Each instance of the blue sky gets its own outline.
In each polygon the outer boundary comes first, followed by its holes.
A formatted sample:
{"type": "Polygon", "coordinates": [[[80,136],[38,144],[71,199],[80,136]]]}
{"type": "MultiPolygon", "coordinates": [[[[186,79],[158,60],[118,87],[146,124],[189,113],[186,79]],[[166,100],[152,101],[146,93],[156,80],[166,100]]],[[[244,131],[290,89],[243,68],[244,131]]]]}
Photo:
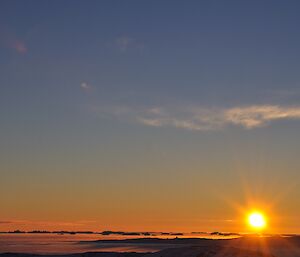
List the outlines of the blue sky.
{"type": "MultiPolygon", "coordinates": [[[[66,220],[89,218],[95,221],[105,209],[109,214],[116,212],[120,195],[113,194],[105,202],[102,209],[94,209],[91,203],[84,202],[84,196],[101,195],[102,191],[121,190],[128,201],[128,210],[137,209],[139,200],[132,188],[137,184],[149,190],[175,192],[169,207],[172,211],[178,198],[186,211],[174,217],[179,220],[195,213],[202,215],[203,209],[212,214],[217,206],[226,208],[226,204],[219,200],[220,192],[208,194],[208,200],[202,199],[200,188],[229,188],[227,197],[239,202],[247,201],[236,196],[243,188],[241,180],[245,180],[256,198],[269,201],[274,191],[286,193],[292,184],[297,187],[299,163],[297,154],[299,150],[300,106],[299,67],[300,61],[299,1],[31,1],[9,1],[0,2],[0,102],[1,124],[1,190],[5,191],[15,186],[20,189],[10,194],[10,198],[0,197],[1,203],[6,209],[1,219],[40,219],[33,214],[44,201],[35,199],[32,195],[44,185],[41,196],[58,205],[51,195],[53,188],[63,194],[66,187],[71,192],[61,199],[61,205],[76,206],[70,200],[72,192],[81,204],[85,204],[88,211],[75,216],[66,210],[62,213],[55,211],[46,219],[59,220],[61,216],[66,220]],[[32,211],[20,207],[21,199],[32,211]],[[199,209],[188,204],[194,201],[199,202],[199,209]],[[21,191],[25,192],[27,201],[19,197],[21,191]],[[89,191],[97,183],[100,191],[89,191]],[[79,186],[85,189],[84,193],[73,188],[79,186]],[[187,190],[186,200],[179,198],[187,190]]],[[[291,197],[286,201],[287,215],[292,216],[300,210],[294,207],[296,200],[291,197]]],[[[155,205],[157,198],[147,191],[143,195],[154,209],[162,208],[163,202],[155,205]]],[[[114,227],[120,226],[116,219],[109,220],[114,227]]],[[[226,219],[234,215],[229,206],[226,219]]],[[[299,196],[300,191],[295,189],[293,195],[299,196]]],[[[141,214],[149,210],[141,207],[141,214]]],[[[281,229],[289,231],[288,224],[281,229]]],[[[143,219],[140,224],[148,225],[143,219]]]]}

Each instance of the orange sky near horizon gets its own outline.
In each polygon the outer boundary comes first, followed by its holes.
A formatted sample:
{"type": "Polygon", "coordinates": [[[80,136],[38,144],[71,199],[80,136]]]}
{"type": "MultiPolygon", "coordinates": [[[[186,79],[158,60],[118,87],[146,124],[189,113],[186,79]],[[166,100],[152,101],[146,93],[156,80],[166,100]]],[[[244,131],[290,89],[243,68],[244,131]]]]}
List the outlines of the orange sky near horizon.
{"type": "MultiPolygon", "coordinates": [[[[209,232],[218,231],[222,232],[251,233],[261,232],[266,233],[298,233],[299,227],[295,226],[297,223],[297,217],[286,216],[286,214],[269,202],[255,202],[249,199],[247,203],[241,204],[231,202],[220,198],[214,202],[217,205],[211,205],[209,210],[203,211],[200,204],[191,210],[189,203],[182,204],[179,200],[178,203],[186,207],[180,209],[173,203],[158,202],[154,204],[141,206],[127,206],[127,210],[122,206],[118,205],[118,208],[102,209],[93,208],[88,210],[84,207],[84,211],[75,213],[75,209],[66,209],[54,208],[52,214],[57,217],[70,216],[70,211],[74,211],[72,220],[54,218],[50,220],[41,220],[40,217],[49,215],[49,205],[47,209],[41,208],[38,213],[29,215],[37,217],[33,220],[29,219],[25,220],[19,219],[11,220],[7,219],[0,222],[0,231],[7,231],[20,230],[24,231],[39,230],[46,230],[53,231],[57,230],[76,231],[89,231],[100,232],[105,230],[120,231],[133,231],[142,232],[146,231],[155,232],[186,232],[184,233],[199,231],[209,232]],[[267,220],[267,227],[261,231],[258,231],[250,227],[248,223],[248,215],[254,211],[261,211],[265,216],[267,220]],[[91,219],[74,219],[77,215],[91,219]],[[160,204],[160,209],[157,211],[158,204],[160,204]],[[87,215],[87,211],[92,212],[87,215]]],[[[30,207],[29,211],[33,211],[30,207]]]]}

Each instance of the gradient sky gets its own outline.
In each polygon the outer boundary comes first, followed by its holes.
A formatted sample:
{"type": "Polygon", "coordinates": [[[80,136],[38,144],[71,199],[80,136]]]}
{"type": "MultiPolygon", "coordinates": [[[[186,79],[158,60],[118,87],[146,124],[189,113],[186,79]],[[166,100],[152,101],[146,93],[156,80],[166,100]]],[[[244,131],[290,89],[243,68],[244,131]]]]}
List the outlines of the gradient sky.
{"type": "Polygon", "coordinates": [[[262,209],[269,217],[268,232],[300,233],[300,136],[300,30],[299,1],[157,1],[107,1],[31,1],[1,0],[0,5],[0,215],[0,230],[21,229],[115,230],[188,231],[247,231],[244,221],[245,213],[254,208],[262,209]]]}

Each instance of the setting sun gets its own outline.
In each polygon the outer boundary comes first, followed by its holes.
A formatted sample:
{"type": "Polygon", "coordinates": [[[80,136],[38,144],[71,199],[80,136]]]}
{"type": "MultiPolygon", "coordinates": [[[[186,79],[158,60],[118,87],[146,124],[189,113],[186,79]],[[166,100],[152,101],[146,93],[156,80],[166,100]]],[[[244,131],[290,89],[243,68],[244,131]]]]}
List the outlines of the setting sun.
{"type": "Polygon", "coordinates": [[[248,222],[250,226],[256,229],[261,229],[265,227],[266,226],[266,222],[265,218],[263,214],[258,212],[255,212],[251,213],[248,217],[248,222]]]}

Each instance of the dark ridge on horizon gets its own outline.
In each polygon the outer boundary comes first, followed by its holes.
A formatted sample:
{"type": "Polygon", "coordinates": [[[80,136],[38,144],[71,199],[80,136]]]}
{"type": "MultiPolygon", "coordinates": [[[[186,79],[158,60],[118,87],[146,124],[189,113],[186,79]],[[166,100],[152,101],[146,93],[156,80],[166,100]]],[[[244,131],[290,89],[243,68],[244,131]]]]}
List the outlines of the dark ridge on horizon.
{"type": "Polygon", "coordinates": [[[294,235],[286,237],[279,235],[269,235],[264,237],[260,235],[243,235],[237,238],[229,238],[225,239],[219,238],[194,238],[196,237],[182,238],[177,237],[175,238],[161,238],[157,237],[151,238],[138,238],[116,239],[104,239],[88,241],[79,241],[79,243],[89,243],[122,244],[122,243],[127,244],[194,244],[204,242],[213,241],[211,242],[233,241],[237,240],[242,241],[254,241],[254,242],[263,240],[268,242],[287,241],[296,242],[300,244],[300,235],[294,235]]]}
{"type": "Polygon", "coordinates": [[[177,236],[181,236],[191,234],[204,234],[209,235],[230,236],[235,236],[233,235],[239,236],[240,234],[239,233],[221,232],[216,231],[214,232],[185,232],[187,233],[181,232],[150,232],[146,231],[142,232],[120,231],[112,231],[108,230],[100,232],[92,231],[74,231],[58,230],[54,231],[42,230],[35,230],[27,231],[19,230],[16,230],[12,231],[0,231],[0,234],[54,234],[97,234],[105,236],[111,235],[132,236],[155,236],[164,235],[177,236]]]}
{"type": "MultiPolygon", "coordinates": [[[[106,243],[117,244],[121,243],[128,244],[193,244],[198,243],[202,241],[217,241],[218,239],[202,238],[170,238],[172,239],[166,238],[160,238],[154,237],[156,238],[140,238],[120,239],[103,239],[91,241],[81,241],[78,243],[106,243]]],[[[220,240],[224,240],[222,239],[220,239],[220,240]]]]}

